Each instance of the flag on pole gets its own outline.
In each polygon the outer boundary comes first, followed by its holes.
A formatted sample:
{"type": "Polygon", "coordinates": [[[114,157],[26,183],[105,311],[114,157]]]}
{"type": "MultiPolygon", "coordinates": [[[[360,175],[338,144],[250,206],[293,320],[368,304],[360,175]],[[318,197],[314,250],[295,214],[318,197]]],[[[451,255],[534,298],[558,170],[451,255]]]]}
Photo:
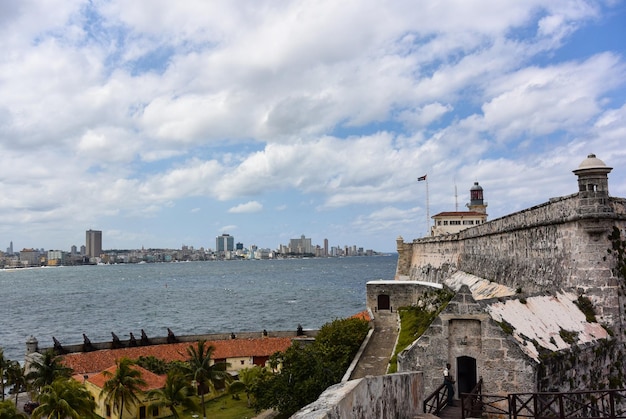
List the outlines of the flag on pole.
{"type": "Polygon", "coordinates": [[[427,179],[427,175],[423,175],[423,176],[417,178],[417,181],[425,181],[427,179]]]}

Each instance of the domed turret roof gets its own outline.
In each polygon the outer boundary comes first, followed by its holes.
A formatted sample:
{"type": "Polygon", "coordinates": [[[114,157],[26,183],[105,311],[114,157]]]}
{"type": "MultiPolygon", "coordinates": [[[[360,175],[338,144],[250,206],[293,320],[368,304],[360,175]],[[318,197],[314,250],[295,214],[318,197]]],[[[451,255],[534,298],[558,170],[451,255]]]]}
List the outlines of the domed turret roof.
{"type": "Polygon", "coordinates": [[[598,171],[606,173],[610,172],[612,169],[611,167],[607,167],[603,161],[596,157],[594,153],[588,155],[586,159],[581,162],[577,169],[573,171],[575,174],[579,174],[592,172],[596,172],[598,171]]]}
{"type": "Polygon", "coordinates": [[[483,190],[483,189],[479,184],[478,182],[474,182],[474,184],[471,188],[470,190],[483,190]]]}
{"type": "Polygon", "coordinates": [[[578,169],[602,168],[606,167],[606,165],[603,161],[598,158],[597,158],[595,154],[589,154],[585,160],[579,165],[578,169]]]}

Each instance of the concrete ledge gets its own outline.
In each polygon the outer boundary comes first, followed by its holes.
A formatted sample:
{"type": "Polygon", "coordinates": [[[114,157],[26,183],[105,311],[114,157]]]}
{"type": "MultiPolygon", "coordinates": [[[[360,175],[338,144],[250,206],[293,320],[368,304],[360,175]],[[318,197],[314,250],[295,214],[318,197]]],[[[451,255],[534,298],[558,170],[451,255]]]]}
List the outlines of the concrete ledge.
{"type": "Polygon", "coordinates": [[[292,419],[342,419],[346,418],[377,419],[384,418],[411,419],[422,414],[423,390],[423,376],[421,372],[407,372],[374,377],[370,376],[337,384],[330,387],[320,395],[317,401],[313,402],[291,416],[292,419]]]}
{"type": "Polygon", "coordinates": [[[374,328],[372,326],[369,330],[357,353],[351,363],[346,372],[342,378],[341,382],[345,382],[349,380],[361,357],[370,340],[371,337],[374,332],[374,328]]]}

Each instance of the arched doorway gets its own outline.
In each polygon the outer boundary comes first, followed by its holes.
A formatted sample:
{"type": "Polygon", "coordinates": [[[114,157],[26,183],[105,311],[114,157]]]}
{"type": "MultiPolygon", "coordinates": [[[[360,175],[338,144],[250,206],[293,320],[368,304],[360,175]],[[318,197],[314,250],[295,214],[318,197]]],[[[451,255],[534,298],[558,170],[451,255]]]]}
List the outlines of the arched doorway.
{"type": "Polygon", "coordinates": [[[390,308],[390,296],[388,295],[380,294],[382,295],[378,295],[377,302],[378,310],[389,310],[390,308]]]}
{"type": "Polygon", "coordinates": [[[465,393],[470,393],[477,383],[476,359],[468,356],[457,357],[457,376],[458,394],[465,393]]]}

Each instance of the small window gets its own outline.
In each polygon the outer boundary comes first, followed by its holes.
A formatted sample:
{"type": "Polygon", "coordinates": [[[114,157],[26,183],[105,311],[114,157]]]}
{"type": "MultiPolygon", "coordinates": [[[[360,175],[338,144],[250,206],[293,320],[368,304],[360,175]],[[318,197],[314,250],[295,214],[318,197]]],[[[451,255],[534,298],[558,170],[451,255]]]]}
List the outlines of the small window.
{"type": "Polygon", "coordinates": [[[141,406],[139,410],[139,418],[142,419],[146,419],[146,408],[145,406],[141,406]]]}
{"type": "Polygon", "coordinates": [[[158,417],[159,415],[159,408],[155,406],[152,409],[152,416],[154,417],[158,417]]]}
{"type": "Polygon", "coordinates": [[[111,416],[111,407],[108,403],[106,406],[106,416],[109,417],[111,416]]]}
{"type": "Polygon", "coordinates": [[[244,365],[245,361],[243,360],[240,361],[241,365],[244,365]]]}

